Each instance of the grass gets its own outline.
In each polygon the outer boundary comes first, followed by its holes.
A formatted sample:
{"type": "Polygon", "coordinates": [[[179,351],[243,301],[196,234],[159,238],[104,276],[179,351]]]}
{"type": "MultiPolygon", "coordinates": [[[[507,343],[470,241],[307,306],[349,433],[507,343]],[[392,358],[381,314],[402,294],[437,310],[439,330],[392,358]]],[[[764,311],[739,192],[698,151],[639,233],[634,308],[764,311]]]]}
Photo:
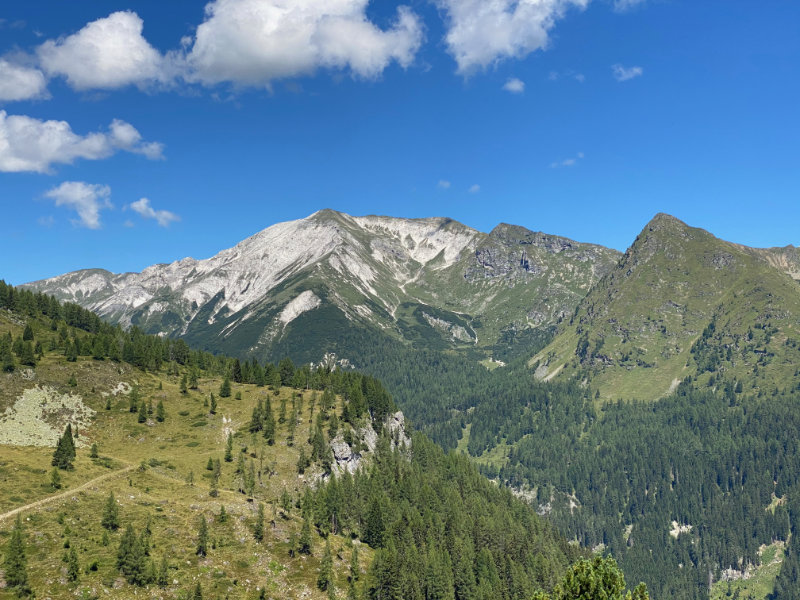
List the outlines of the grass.
{"type": "MultiPolygon", "coordinates": [[[[22,513],[32,589],[51,598],[96,597],[132,598],[139,596],[180,598],[200,580],[206,598],[256,598],[258,588],[265,587],[270,598],[326,598],[315,584],[324,542],[316,538],[313,556],[289,558],[289,535],[299,532],[301,523],[297,507],[284,514],[277,500],[285,489],[295,501],[315,475],[313,468],[298,476],[296,466],[301,446],[310,454],[307,442],[311,420],[310,392],[304,392],[293,444],[288,441],[288,423],[277,425],[276,443],[270,447],[261,436],[246,431],[256,400],[270,396],[276,418],[281,399],[287,400],[287,416],[292,414],[292,401],[301,402],[296,391],[284,388],[276,395],[267,388],[234,384],[232,398],[218,399],[217,414],[210,414],[206,402],[212,392],[217,396],[220,380],[200,379],[198,389],[181,395],[178,376],[140,372],[126,365],[80,357],[77,363],[65,363],[62,355],[47,353],[36,369],[36,379],[28,382],[18,372],[0,375],[0,411],[9,405],[28,387],[45,384],[80,395],[88,406],[97,411],[91,426],[83,432],[87,447],[79,448],[74,470],[62,472],[62,489],[54,490],[50,484],[52,448],[0,446],[0,514],[67,491],[64,497],[22,513]],[[139,532],[150,519],[156,563],[166,554],[171,564],[170,583],[164,590],[151,586],[147,591],[124,584],[115,566],[115,554],[121,532],[111,533],[108,545],[104,545],[100,517],[105,501],[112,490],[119,503],[123,527],[131,522],[139,532]],[[122,381],[138,384],[142,398],[154,406],[162,400],[167,416],[163,423],[152,418],[140,425],[135,414],[128,411],[128,396],[111,397],[111,409],[106,411],[104,394],[122,381]],[[236,490],[236,454],[246,449],[245,458],[255,464],[257,483],[253,501],[236,490]],[[62,557],[67,539],[77,551],[82,570],[78,585],[67,582],[62,557]],[[197,524],[202,515],[209,523],[213,548],[204,560],[195,555],[197,524]],[[222,467],[218,498],[209,496],[208,458],[220,459],[222,467]],[[252,534],[258,503],[265,503],[267,526],[265,542],[258,544],[252,534]],[[223,461],[227,429],[234,432],[234,463],[223,461]],[[80,486],[110,472],[119,474],[78,490],[80,486]],[[222,504],[230,516],[226,523],[216,522],[222,504]],[[98,445],[100,459],[90,460],[88,446],[98,445]],[[63,383],[74,373],[79,384],[73,388],[63,383]],[[127,464],[137,467],[121,474],[127,464]],[[191,472],[195,483],[186,482],[191,472]]],[[[332,536],[338,589],[345,589],[352,540],[332,536]]],[[[0,548],[4,549],[14,518],[0,519],[0,548]]],[[[372,554],[366,546],[360,554],[365,568],[372,554]]],[[[9,598],[9,592],[0,589],[0,599],[9,598]]]]}
{"type": "Polygon", "coordinates": [[[733,597],[738,589],[740,598],[744,599],[752,597],[756,600],[763,600],[773,592],[776,579],[778,575],[785,552],[785,543],[778,542],[762,549],[761,553],[762,563],[749,578],[728,582],[721,581],[716,583],[711,587],[710,600],[726,600],[733,597]]]}

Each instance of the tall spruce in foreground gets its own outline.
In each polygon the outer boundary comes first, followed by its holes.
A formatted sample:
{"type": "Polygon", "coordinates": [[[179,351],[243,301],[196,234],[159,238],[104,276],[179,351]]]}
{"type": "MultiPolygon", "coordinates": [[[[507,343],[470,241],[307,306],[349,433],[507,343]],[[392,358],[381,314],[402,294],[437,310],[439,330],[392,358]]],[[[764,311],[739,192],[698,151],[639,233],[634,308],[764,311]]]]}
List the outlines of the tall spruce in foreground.
{"type": "Polygon", "coordinates": [[[56,448],[54,452],[51,464],[59,469],[68,470],[73,468],[73,464],[76,454],[71,425],[68,424],[62,436],[59,440],[56,448]]]}
{"type": "Polygon", "coordinates": [[[27,571],[27,562],[22,528],[21,517],[18,515],[7,546],[3,564],[5,581],[7,586],[15,591],[17,595],[22,597],[31,595],[32,592],[29,586],[27,571]]]}

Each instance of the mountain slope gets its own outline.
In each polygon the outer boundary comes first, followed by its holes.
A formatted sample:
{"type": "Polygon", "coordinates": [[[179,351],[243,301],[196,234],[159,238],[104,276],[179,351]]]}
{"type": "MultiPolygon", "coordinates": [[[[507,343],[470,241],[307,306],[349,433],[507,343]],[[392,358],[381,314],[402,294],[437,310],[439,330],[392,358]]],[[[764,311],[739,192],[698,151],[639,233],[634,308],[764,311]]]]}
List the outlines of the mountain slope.
{"type": "Polygon", "coordinates": [[[340,330],[327,348],[317,347],[317,352],[336,351],[343,332],[361,328],[425,347],[475,349],[482,355],[504,350],[528,336],[548,337],[557,322],[571,312],[588,290],[618,260],[616,251],[503,224],[487,235],[446,218],[406,219],[373,216],[355,217],[325,209],[298,221],[276,224],[207,260],[184,259],[168,265],[154,265],[139,273],[114,274],[98,269],[83,270],[28,284],[32,288],[87,307],[114,323],[137,325],[147,332],[179,336],[206,348],[238,355],[268,356],[277,342],[302,347],[310,332],[335,326],[340,330]]]}
{"type": "Polygon", "coordinates": [[[793,377],[800,354],[800,286],[791,276],[797,267],[794,249],[753,249],[720,240],[704,230],[690,227],[669,215],[658,214],[645,228],[619,263],[593,288],[553,341],[530,361],[540,378],[574,377],[591,382],[605,398],[655,399],[666,394],[682,379],[712,373],[738,380],[753,388],[773,385],[793,377]]]}

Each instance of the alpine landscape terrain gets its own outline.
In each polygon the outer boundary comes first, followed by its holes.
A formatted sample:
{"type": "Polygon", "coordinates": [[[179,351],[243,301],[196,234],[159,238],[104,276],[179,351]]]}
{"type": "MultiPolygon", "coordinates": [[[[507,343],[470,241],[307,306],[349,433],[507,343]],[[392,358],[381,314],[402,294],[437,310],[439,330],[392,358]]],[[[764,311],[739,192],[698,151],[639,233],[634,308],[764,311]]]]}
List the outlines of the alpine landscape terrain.
{"type": "Polygon", "coordinates": [[[201,2],[28,0],[0,5],[0,600],[800,600],[800,52],[800,2],[728,0],[206,0],[201,2]]]}

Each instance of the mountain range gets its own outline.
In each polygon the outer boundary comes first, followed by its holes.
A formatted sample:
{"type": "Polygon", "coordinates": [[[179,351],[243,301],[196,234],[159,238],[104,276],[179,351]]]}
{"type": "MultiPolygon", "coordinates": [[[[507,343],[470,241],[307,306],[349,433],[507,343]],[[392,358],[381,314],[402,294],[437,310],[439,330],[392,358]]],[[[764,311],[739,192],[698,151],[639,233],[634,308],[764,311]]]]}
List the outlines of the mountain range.
{"type": "MultiPolygon", "coordinates": [[[[515,340],[549,337],[558,323],[571,314],[581,299],[616,263],[620,255],[614,250],[501,223],[488,235],[447,218],[407,219],[374,216],[356,217],[324,209],[304,219],[276,224],[207,260],[191,259],[151,266],[140,273],[114,274],[101,269],[87,269],[28,284],[32,288],[79,304],[122,326],[136,325],[146,332],[182,337],[202,347],[239,355],[265,357],[280,341],[292,348],[302,344],[312,331],[365,329],[425,348],[473,350],[482,357],[490,356],[496,345],[512,346],[515,340]]],[[[337,351],[336,339],[326,349],[316,340],[315,351],[337,351]]]]}

